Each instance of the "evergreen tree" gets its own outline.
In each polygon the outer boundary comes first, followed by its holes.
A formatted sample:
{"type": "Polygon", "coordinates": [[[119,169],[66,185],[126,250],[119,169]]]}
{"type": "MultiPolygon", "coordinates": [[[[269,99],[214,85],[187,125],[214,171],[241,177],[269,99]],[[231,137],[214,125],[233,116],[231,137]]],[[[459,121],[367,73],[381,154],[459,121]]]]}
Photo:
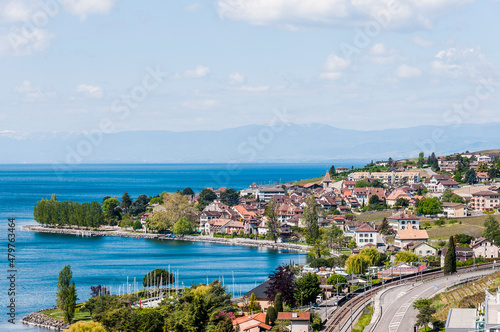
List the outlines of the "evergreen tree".
{"type": "Polygon", "coordinates": [[[121,207],[127,209],[131,206],[132,202],[130,195],[129,196],[128,192],[125,192],[122,197],[121,207]]]}
{"type": "Polygon", "coordinates": [[[456,272],[456,256],[455,245],[453,236],[450,236],[449,242],[448,244],[448,248],[445,255],[444,268],[444,274],[447,275],[456,272]]]}
{"type": "Polygon", "coordinates": [[[275,322],[277,318],[277,315],[275,310],[273,306],[270,306],[267,310],[266,316],[265,321],[266,319],[266,324],[270,325],[272,326],[275,322]]]}
{"type": "Polygon", "coordinates": [[[64,318],[67,323],[71,323],[72,319],[73,319],[76,306],[77,297],[75,284],[72,280],[72,273],[70,265],[66,265],[60,272],[58,279],[57,290],[57,303],[59,307],[63,313],[64,318]]]}
{"type": "Polygon", "coordinates": [[[274,300],[274,308],[276,313],[283,312],[283,304],[282,300],[281,293],[277,293],[274,300]]]}
{"type": "Polygon", "coordinates": [[[464,178],[464,182],[468,183],[471,185],[477,182],[477,175],[475,170],[473,169],[469,169],[465,174],[464,178]]]}
{"type": "Polygon", "coordinates": [[[329,173],[331,177],[335,176],[336,172],[335,166],[333,165],[332,165],[329,170],[329,173]]]}

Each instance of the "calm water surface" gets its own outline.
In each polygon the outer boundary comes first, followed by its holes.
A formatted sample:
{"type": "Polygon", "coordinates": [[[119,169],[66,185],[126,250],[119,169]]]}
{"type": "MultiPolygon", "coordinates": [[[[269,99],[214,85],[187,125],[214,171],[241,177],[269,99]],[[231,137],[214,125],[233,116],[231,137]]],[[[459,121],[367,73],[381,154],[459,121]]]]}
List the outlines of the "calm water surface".
{"type": "Polygon", "coordinates": [[[84,165],[69,169],[63,169],[49,165],[0,165],[0,232],[3,244],[0,250],[2,273],[0,285],[0,300],[3,310],[0,323],[0,331],[40,330],[20,324],[19,319],[30,312],[54,306],[58,272],[67,264],[71,265],[80,300],[86,300],[89,296],[90,286],[99,284],[109,286],[114,294],[118,291],[118,287],[134,280],[140,281],[143,275],[152,269],[160,267],[178,271],[180,284],[189,285],[223,278],[229,291],[237,295],[243,294],[265,279],[278,264],[305,259],[301,254],[263,249],[213,244],[106,237],[98,238],[84,238],[65,235],[39,234],[20,230],[22,225],[33,223],[32,212],[34,204],[43,197],[49,198],[51,194],[56,193],[59,200],[72,200],[82,202],[101,201],[104,196],[120,196],[127,190],[134,199],[140,194],[155,195],[164,191],[171,192],[188,186],[197,191],[209,186],[216,188],[223,186],[239,189],[246,188],[253,182],[261,184],[276,183],[321,176],[331,165],[319,164],[249,164],[245,165],[212,164],[208,165],[84,165]],[[7,293],[7,220],[10,216],[16,218],[16,297],[17,325],[7,324],[6,306],[9,300],[7,293]]]}

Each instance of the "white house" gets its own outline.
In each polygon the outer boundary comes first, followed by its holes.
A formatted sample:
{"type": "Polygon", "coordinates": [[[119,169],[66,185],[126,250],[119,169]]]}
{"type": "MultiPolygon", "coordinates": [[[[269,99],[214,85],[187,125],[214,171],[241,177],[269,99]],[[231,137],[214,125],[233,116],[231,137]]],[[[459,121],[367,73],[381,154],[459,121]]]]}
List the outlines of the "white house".
{"type": "Polygon", "coordinates": [[[394,214],[390,217],[387,218],[389,224],[393,229],[398,230],[403,230],[408,228],[412,228],[419,229],[419,219],[417,216],[403,212],[402,212],[394,214]]]}
{"type": "Polygon", "coordinates": [[[362,247],[370,243],[374,245],[378,244],[377,243],[377,231],[367,223],[365,223],[358,227],[354,230],[355,238],[356,243],[357,247],[362,247]]]}

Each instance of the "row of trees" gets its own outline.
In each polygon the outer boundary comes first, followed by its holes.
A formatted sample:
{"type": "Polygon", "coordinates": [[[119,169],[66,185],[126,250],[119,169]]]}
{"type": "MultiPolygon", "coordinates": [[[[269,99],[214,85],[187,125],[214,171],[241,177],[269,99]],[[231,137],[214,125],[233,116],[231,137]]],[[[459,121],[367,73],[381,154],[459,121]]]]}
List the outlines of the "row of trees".
{"type": "Polygon", "coordinates": [[[42,199],[34,206],[34,220],[43,225],[53,225],[57,226],[70,225],[81,227],[97,227],[100,225],[104,224],[105,217],[100,204],[94,201],[90,203],[85,203],[81,204],[77,202],[67,201],[59,202],[54,194],[51,199],[42,199]]]}

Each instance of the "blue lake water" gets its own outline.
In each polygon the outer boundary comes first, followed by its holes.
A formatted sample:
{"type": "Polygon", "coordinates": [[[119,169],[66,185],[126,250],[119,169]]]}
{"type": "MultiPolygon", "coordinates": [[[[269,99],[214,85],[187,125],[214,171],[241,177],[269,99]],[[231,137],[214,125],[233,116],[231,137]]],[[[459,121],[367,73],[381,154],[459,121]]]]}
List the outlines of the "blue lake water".
{"type": "Polygon", "coordinates": [[[99,201],[106,196],[120,196],[127,190],[134,199],[140,194],[155,195],[164,191],[171,192],[188,186],[198,193],[202,188],[223,186],[238,189],[247,188],[253,181],[262,184],[283,182],[323,175],[330,165],[320,164],[201,164],[191,165],[84,165],[68,169],[55,168],[51,165],[0,165],[0,232],[3,244],[0,250],[2,273],[0,285],[0,304],[3,309],[0,324],[0,331],[40,330],[22,325],[19,320],[28,313],[54,305],[58,273],[67,264],[71,265],[80,301],[89,298],[90,286],[101,285],[110,286],[113,293],[117,293],[119,286],[133,282],[134,278],[139,282],[144,274],[155,268],[168,268],[179,273],[179,283],[184,286],[223,278],[229,290],[239,296],[266,279],[269,273],[282,263],[304,260],[304,256],[296,253],[245,247],[177,241],[162,241],[110,237],[94,238],[83,238],[66,235],[40,234],[20,230],[22,225],[34,223],[32,219],[33,205],[43,197],[50,198],[51,194],[56,193],[59,200],[70,200],[82,202],[99,201]],[[7,272],[9,268],[7,258],[7,220],[10,216],[16,218],[16,325],[7,324],[7,305],[10,298],[7,294],[7,272]]]}

